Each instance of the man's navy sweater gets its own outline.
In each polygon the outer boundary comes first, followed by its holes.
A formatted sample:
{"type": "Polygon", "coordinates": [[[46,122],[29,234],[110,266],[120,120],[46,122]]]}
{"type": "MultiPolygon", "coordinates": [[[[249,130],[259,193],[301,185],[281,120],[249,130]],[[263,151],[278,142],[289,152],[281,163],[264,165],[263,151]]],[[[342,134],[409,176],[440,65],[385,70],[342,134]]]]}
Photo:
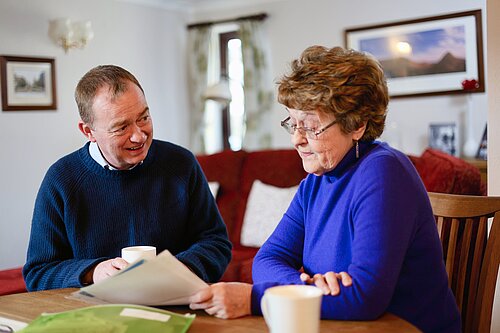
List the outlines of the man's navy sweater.
{"type": "Polygon", "coordinates": [[[136,245],[149,245],[156,246],[158,253],[167,249],[205,281],[215,282],[222,276],[231,258],[231,245],[227,237],[227,232],[200,166],[190,151],[170,143],[154,140],[146,158],[142,164],[131,170],[123,171],[107,170],[93,160],[89,153],[88,143],[80,149],[62,158],[50,167],[41,185],[35,204],[27,260],[23,272],[28,290],[35,290],[70,287],[82,287],[82,276],[99,262],[120,256],[121,248],[136,245]]]}

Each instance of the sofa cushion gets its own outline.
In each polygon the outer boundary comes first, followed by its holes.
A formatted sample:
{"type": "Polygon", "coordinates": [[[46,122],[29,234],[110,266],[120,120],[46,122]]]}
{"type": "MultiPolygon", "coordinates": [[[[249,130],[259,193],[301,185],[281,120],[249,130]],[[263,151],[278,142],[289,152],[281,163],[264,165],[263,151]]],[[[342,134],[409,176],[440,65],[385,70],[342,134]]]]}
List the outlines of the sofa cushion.
{"type": "Polygon", "coordinates": [[[461,159],[435,149],[427,148],[420,157],[410,156],[411,160],[415,166],[428,192],[433,192],[469,195],[482,195],[480,173],[477,168],[461,159]]]}
{"type": "Polygon", "coordinates": [[[217,182],[208,182],[209,187],[211,192],[215,199],[217,197],[219,186],[220,188],[220,184],[217,182]]]}
{"type": "Polygon", "coordinates": [[[224,151],[210,155],[198,155],[197,158],[208,181],[219,183],[219,186],[216,199],[217,205],[228,230],[230,240],[234,243],[236,239],[232,238],[237,208],[240,198],[240,181],[242,165],[247,154],[245,151],[224,151]]]}
{"type": "Polygon", "coordinates": [[[245,212],[240,241],[243,246],[261,247],[274,230],[283,216],[298,189],[298,185],[293,187],[283,188],[265,184],[256,179],[253,184],[248,198],[247,207],[245,212]]]}
{"type": "Polygon", "coordinates": [[[246,157],[243,166],[241,176],[240,201],[236,213],[235,225],[232,231],[231,239],[235,240],[234,245],[240,245],[240,240],[241,230],[247,205],[247,201],[253,182],[257,179],[266,184],[279,187],[291,187],[299,184],[301,180],[305,178],[306,174],[302,166],[302,161],[295,150],[265,150],[248,153],[246,157]]]}

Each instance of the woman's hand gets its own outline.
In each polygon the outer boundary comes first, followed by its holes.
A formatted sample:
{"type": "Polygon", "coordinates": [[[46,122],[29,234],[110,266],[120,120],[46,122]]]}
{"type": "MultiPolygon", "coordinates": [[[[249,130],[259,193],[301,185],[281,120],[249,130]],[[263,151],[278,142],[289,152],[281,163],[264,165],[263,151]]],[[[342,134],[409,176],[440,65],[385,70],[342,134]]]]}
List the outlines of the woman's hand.
{"type": "Polygon", "coordinates": [[[190,307],[192,310],[203,309],[209,314],[222,319],[230,319],[245,316],[251,314],[251,298],[252,286],[251,284],[232,282],[229,283],[221,282],[209,286],[190,297],[190,307]]]}
{"type": "Polygon", "coordinates": [[[323,290],[324,295],[330,295],[335,296],[340,293],[340,289],[338,280],[342,280],[342,285],[346,287],[352,285],[352,278],[348,273],[344,272],[337,273],[330,271],[324,274],[316,274],[311,278],[307,273],[303,273],[299,276],[301,280],[308,284],[314,284],[319,288],[323,290]]]}

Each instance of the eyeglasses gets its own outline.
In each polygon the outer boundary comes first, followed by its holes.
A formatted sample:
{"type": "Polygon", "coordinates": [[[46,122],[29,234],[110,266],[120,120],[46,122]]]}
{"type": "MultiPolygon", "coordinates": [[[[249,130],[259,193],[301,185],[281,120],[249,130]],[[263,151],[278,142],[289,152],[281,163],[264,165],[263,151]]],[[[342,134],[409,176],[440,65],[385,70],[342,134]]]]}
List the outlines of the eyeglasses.
{"type": "Polygon", "coordinates": [[[319,130],[306,127],[299,127],[296,125],[290,124],[289,121],[291,119],[290,116],[285,119],[281,121],[281,127],[285,129],[290,135],[293,135],[297,129],[300,133],[305,133],[307,138],[310,139],[316,140],[320,134],[324,132],[339,121],[335,120],[319,130]]]}

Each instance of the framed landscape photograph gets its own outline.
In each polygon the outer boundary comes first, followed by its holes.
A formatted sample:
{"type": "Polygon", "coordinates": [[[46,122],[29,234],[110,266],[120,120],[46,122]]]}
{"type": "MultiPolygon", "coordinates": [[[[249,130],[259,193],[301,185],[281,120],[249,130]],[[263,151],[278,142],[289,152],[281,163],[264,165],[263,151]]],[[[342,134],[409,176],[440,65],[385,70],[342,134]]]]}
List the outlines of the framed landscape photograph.
{"type": "Polygon", "coordinates": [[[54,59],[11,56],[0,56],[2,110],[7,111],[32,110],[53,110],[57,109],[56,96],[55,69],[55,63],[54,59]]]}
{"type": "Polygon", "coordinates": [[[464,12],[378,25],[351,28],[345,30],[345,46],[349,48],[370,53],[380,62],[386,75],[390,97],[424,96],[460,93],[485,92],[484,75],[481,10],[464,12]],[[474,88],[465,91],[462,85],[463,80],[476,80],[478,84],[474,88]]]}

